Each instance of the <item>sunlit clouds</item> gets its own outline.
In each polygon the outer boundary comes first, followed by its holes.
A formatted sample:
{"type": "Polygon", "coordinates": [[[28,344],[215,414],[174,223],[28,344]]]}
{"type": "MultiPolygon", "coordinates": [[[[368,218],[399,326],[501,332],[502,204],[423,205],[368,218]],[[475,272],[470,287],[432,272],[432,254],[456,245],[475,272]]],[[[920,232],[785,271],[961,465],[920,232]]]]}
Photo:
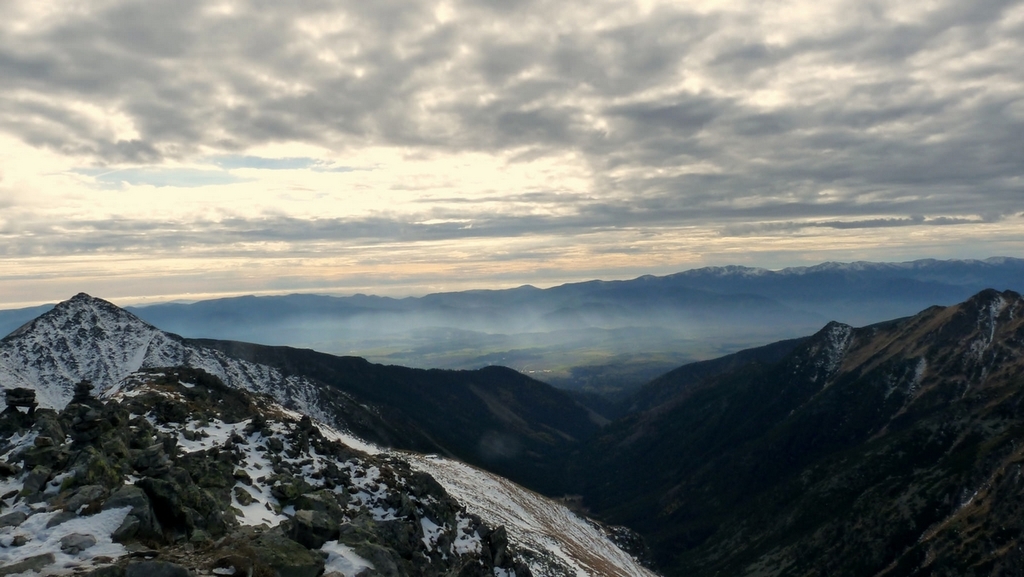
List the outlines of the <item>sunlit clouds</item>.
{"type": "Polygon", "coordinates": [[[830,260],[891,260],[1019,255],[1024,247],[1024,74],[1024,3],[723,2],[559,2],[490,0],[429,2],[7,2],[0,9],[0,308],[59,300],[82,290],[121,302],[245,293],[306,292],[416,294],[430,291],[660,274],[707,264],[794,265],[830,260]]]}

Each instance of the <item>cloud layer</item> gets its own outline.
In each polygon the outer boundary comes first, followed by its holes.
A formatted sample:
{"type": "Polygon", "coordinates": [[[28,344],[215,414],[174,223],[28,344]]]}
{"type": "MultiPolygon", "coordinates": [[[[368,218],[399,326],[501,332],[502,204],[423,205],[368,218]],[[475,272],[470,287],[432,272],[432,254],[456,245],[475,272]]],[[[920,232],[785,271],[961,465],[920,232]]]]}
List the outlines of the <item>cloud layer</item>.
{"type": "MultiPolygon", "coordinates": [[[[1020,254],[1024,241],[1014,240],[1024,213],[1024,3],[1018,1],[895,3],[851,1],[728,2],[561,1],[325,2],[111,0],[99,2],[13,2],[0,5],[0,257],[22,271],[4,280],[23,293],[9,302],[27,301],[41,272],[57,266],[73,281],[89,278],[58,263],[92,261],[112,275],[127,274],[117,259],[191,261],[196,270],[221,271],[224,291],[261,288],[229,272],[252,258],[302,257],[334,271],[339,253],[359,268],[410,286],[453,274],[462,280],[531,282],[530,271],[562,265],[565,279],[586,275],[612,276],[747,259],[766,266],[819,259],[1020,254]],[[483,275],[489,262],[501,271],[483,275]]],[[[295,288],[354,286],[340,271],[321,283],[311,276],[295,288]]],[[[291,269],[266,270],[273,279],[293,278],[291,269]]]]}

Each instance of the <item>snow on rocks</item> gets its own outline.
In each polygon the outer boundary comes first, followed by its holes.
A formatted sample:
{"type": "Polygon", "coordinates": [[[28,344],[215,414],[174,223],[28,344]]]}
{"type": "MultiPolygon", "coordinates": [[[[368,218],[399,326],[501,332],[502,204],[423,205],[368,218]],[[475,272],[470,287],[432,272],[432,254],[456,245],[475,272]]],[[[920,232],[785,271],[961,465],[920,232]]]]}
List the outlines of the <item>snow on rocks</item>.
{"type": "Polygon", "coordinates": [[[449,496],[433,478],[412,468],[403,456],[382,450],[369,455],[340,441],[363,447],[364,443],[282,408],[269,398],[234,389],[201,370],[180,368],[138,371],[107,393],[105,402],[82,393],[61,412],[40,408],[30,422],[17,410],[0,414],[0,453],[4,467],[0,480],[5,491],[0,516],[0,566],[22,563],[43,564],[49,574],[77,573],[104,564],[135,567],[126,551],[160,543],[160,557],[174,571],[210,575],[246,574],[255,568],[313,575],[325,571],[351,576],[371,567],[385,574],[490,576],[496,570],[521,577],[531,574],[509,545],[504,529],[487,525],[449,496]]]}
{"type": "MultiPolygon", "coordinates": [[[[500,477],[463,463],[434,456],[406,454],[414,469],[427,473],[441,483],[447,492],[464,505],[469,513],[477,515],[489,525],[502,526],[508,531],[509,542],[514,542],[536,576],[572,575],[582,577],[597,575],[612,577],[655,577],[653,573],[616,546],[603,531],[563,506],[500,477]]],[[[505,575],[496,568],[494,575],[505,575]]],[[[462,546],[476,546],[468,543],[462,546]]]]}
{"type": "MultiPolygon", "coordinates": [[[[40,406],[57,409],[64,407],[72,399],[73,384],[88,378],[95,386],[98,394],[115,393],[122,383],[131,384],[129,376],[142,369],[158,367],[185,366],[201,369],[232,386],[250,391],[275,395],[279,402],[330,423],[329,415],[322,410],[317,386],[306,379],[285,375],[273,368],[232,358],[218,351],[193,345],[176,335],[164,332],[106,301],[81,293],[39,317],[0,341],[0,382],[5,388],[20,387],[35,389],[40,406]]],[[[185,378],[182,386],[195,385],[185,378]]]]}

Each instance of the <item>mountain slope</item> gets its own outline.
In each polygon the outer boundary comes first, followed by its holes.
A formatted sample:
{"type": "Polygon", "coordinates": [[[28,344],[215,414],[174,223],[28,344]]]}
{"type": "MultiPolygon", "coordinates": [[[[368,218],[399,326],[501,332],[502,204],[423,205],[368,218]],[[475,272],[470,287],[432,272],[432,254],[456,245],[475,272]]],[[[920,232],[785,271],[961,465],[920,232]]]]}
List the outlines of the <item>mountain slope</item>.
{"type": "Polygon", "coordinates": [[[106,301],[82,294],[62,303],[0,341],[0,386],[36,388],[36,383],[48,383],[38,393],[42,406],[60,408],[71,398],[73,383],[89,378],[102,392],[138,369],[165,366],[188,366],[205,370],[235,387],[270,394],[287,406],[386,446],[454,456],[508,475],[516,480],[544,490],[560,485],[561,474],[554,457],[573,442],[590,436],[599,428],[594,416],[561,391],[507,369],[493,367],[475,371],[431,371],[376,365],[353,357],[336,357],[308,350],[213,341],[190,341],[158,329],[106,301]]]}
{"type": "Polygon", "coordinates": [[[427,370],[374,364],[357,357],[338,357],[309,350],[266,346],[226,341],[197,340],[191,342],[221,351],[232,357],[273,367],[291,376],[311,379],[371,404],[387,422],[409,422],[427,432],[433,445],[402,447],[426,452],[441,451],[542,490],[554,490],[563,485],[558,455],[572,445],[593,435],[599,428],[599,419],[562,391],[503,367],[488,367],[473,371],[427,370]]]}
{"type": "Polygon", "coordinates": [[[1024,459],[1024,301],[1018,293],[987,290],[956,306],[931,308],[913,317],[857,329],[833,322],[776,363],[759,363],[685,383],[672,399],[611,425],[576,457],[577,487],[593,510],[613,522],[631,525],[647,536],[669,575],[923,575],[1018,574],[1022,565],[1024,482],[1015,472],[1024,459]]]}
{"type": "Polygon", "coordinates": [[[131,374],[107,390],[102,401],[92,396],[87,385],[76,387],[74,400],[59,412],[42,408],[27,414],[12,407],[0,414],[0,575],[40,569],[43,575],[89,574],[119,577],[142,575],[240,575],[312,577],[324,573],[346,576],[500,577],[617,575],[655,577],[608,540],[609,530],[575,517],[564,508],[499,478],[443,459],[385,451],[278,406],[268,398],[229,387],[204,371],[179,367],[164,367],[131,374]],[[476,482],[449,493],[444,487],[452,481],[432,470],[474,475],[476,482]],[[491,513],[498,503],[511,510],[531,508],[517,517],[491,513]]]}
{"type": "Polygon", "coordinates": [[[270,394],[287,406],[342,427],[346,421],[358,422],[375,419],[365,409],[342,394],[331,394],[310,380],[286,375],[272,368],[231,358],[217,351],[191,345],[176,335],[164,332],[104,300],[94,298],[83,293],[59,304],[0,341],[0,383],[4,388],[23,387],[37,390],[38,400],[43,407],[62,408],[71,398],[74,384],[84,379],[91,380],[101,393],[138,369],[162,366],[188,366],[205,370],[235,387],[270,394]]]}

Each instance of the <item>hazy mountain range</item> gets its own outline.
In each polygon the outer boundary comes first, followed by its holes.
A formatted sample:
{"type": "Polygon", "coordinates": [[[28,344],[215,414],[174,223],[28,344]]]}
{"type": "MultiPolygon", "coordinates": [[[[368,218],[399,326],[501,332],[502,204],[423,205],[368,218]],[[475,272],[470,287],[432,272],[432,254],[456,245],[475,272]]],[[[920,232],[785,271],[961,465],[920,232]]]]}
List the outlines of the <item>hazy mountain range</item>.
{"type": "MultiPolygon", "coordinates": [[[[685,362],[707,359],[775,341],[810,334],[832,319],[857,326],[913,314],[929,306],[955,304],[986,288],[1024,290],[1024,260],[1002,257],[983,260],[923,260],[904,263],[832,263],[775,271],[737,266],[702,268],[662,277],[646,276],[626,281],[591,281],[541,289],[525,286],[513,289],[454,292],[400,299],[362,295],[347,297],[304,295],[226,298],[187,304],[177,303],[128,308],[141,318],[170,332],[185,336],[311,348],[325,353],[360,356],[375,362],[423,368],[478,368],[494,364],[508,366],[562,388],[615,394],[644,383],[685,362]]],[[[0,312],[0,334],[6,334],[50,307],[0,312]]]]}

